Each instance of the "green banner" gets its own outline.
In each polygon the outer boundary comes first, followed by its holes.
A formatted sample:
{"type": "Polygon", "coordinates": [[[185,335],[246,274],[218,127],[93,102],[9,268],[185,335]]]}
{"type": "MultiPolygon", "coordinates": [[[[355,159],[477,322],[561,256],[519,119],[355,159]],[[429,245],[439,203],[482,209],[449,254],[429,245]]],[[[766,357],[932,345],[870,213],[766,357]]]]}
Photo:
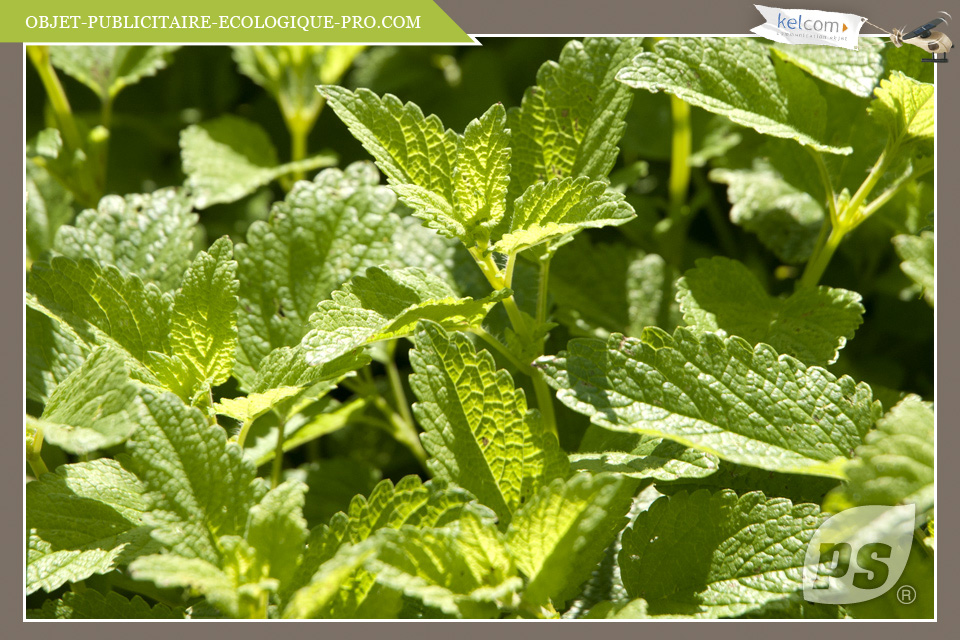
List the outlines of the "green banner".
{"type": "Polygon", "coordinates": [[[431,0],[405,0],[401,3],[384,0],[329,0],[325,2],[298,0],[259,2],[240,0],[199,3],[187,0],[172,0],[156,5],[156,10],[145,12],[143,3],[109,0],[79,3],[62,0],[52,0],[10,10],[0,29],[0,40],[7,42],[48,43],[342,43],[445,43],[468,44],[474,42],[431,0]]]}

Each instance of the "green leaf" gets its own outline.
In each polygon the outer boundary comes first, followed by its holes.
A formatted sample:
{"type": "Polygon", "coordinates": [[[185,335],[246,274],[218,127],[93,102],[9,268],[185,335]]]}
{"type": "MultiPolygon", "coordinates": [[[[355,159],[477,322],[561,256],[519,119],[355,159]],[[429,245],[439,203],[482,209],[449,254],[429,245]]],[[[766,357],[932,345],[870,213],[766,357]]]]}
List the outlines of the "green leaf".
{"type": "Polygon", "coordinates": [[[30,594],[39,589],[51,592],[68,582],[80,581],[96,574],[105,574],[129,562],[140,554],[151,552],[156,546],[150,539],[149,528],[144,525],[143,517],[146,506],[141,485],[135,476],[111,459],[99,459],[94,461],[63,465],[54,473],[43,474],[39,480],[26,484],[26,526],[28,531],[26,593],[30,594]]]}
{"type": "Polygon", "coordinates": [[[251,423],[259,417],[269,411],[282,402],[300,393],[302,388],[294,386],[285,386],[270,389],[262,393],[253,393],[249,395],[235,398],[224,398],[219,402],[214,404],[214,408],[217,414],[227,416],[241,423],[251,423]]]}
{"type": "Polygon", "coordinates": [[[103,102],[111,101],[124,87],[135,84],[145,77],[153,76],[170,63],[173,54],[180,46],[88,46],[71,45],[50,47],[50,57],[53,64],[94,91],[103,102]]]}
{"type": "Polygon", "coordinates": [[[846,466],[847,482],[828,497],[824,507],[835,512],[850,507],[864,505],[883,505],[916,504],[919,515],[934,507],[934,414],[932,404],[923,402],[918,396],[911,395],[900,402],[878,421],[876,429],[867,434],[865,441],[856,451],[857,457],[846,466]]]}
{"type": "Polygon", "coordinates": [[[32,260],[40,259],[45,252],[53,247],[55,237],[60,227],[70,221],[74,217],[73,195],[46,170],[33,161],[26,161],[25,166],[25,241],[28,257],[32,260]]]}
{"type": "Polygon", "coordinates": [[[135,579],[150,580],[161,587],[186,587],[201,595],[227,615],[234,617],[266,617],[265,598],[294,573],[300,557],[306,533],[306,524],[302,516],[303,498],[306,486],[298,482],[285,482],[265,495],[259,504],[251,507],[243,538],[236,535],[222,535],[217,539],[221,557],[217,563],[194,557],[186,557],[172,553],[141,557],[131,564],[131,573],[135,579]]]}
{"type": "Polygon", "coordinates": [[[880,403],[873,400],[869,387],[846,376],[838,378],[822,368],[805,366],[789,356],[780,356],[766,344],[753,347],[741,338],[706,333],[699,337],[680,327],[672,336],[658,329],[647,329],[640,340],[614,335],[606,342],[596,339],[575,339],[561,355],[541,358],[535,363],[558,391],[557,396],[568,407],[587,416],[599,426],[671,439],[736,463],[769,470],[843,478],[842,467],[880,415],[880,403]]]}
{"type": "Polygon", "coordinates": [[[281,591],[282,600],[289,602],[284,616],[333,618],[394,617],[401,607],[399,601],[387,604],[387,596],[375,583],[375,576],[352,561],[360,544],[371,539],[376,532],[386,528],[399,529],[405,525],[422,528],[441,527],[459,519],[467,507],[492,522],[493,514],[475,503],[472,495],[442,481],[433,480],[425,484],[416,476],[407,476],[395,485],[389,480],[380,481],[367,499],[359,495],[354,497],[347,512],[335,514],[328,525],[321,526],[311,532],[302,563],[291,583],[281,591]],[[342,587],[337,593],[330,595],[325,582],[334,573],[342,587]],[[344,563],[353,568],[345,573],[333,569],[344,563]],[[317,589],[324,594],[323,598],[315,599],[317,589]]]}
{"type": "Polygon", "coordinates": [[[420,269],[411,267],[393,270],[371,267],[366,270],[365,275],[355,277],[340,290],[332,293],[332,299],[319,303],[317,312],[309,319],[312,329],[302,342],[309,363],[315,365],[335,362],[342,357],[355,355],[365,346],[379,341],[412,335],[418,320],[431,319],[448,329],[466,329],[480,324],[487,313],[509,290],[500,291],[478,300],[458,297],[448,284],[420,269]]]}
{"type": "Polygon", "coordinates": [[[695,268],[687,271],[677,284],[677,297],[687,325],[697,333],[721,331],[742,337],[752,344],[767,343],[779,353],[793,356],[808,364],[825,365],[835,363],[839,352],[861,324],[864,311],[859,293],[824,286],[799,289],[786,298],[776,298],[769,295],[751,271],[741,262],[721,257],[697,260],[695,268]]]}
{"type": "Polygon", "coordinates": [[[935,237],[932,231],[922,231],[919,236],[903,235],[894,236],[893,240],[896,251],[901,260],[901,268],[921,289],[925,298],[931,307],[935,307],[935,237]]]}
{"type": "MultiPolygon", "coordinates": [[[[362,416],[370,401],[366,398],[356,397],[343,404],[316,402],[312,404],[305,410],[297,412],[284,423],[283,451],[288,452],[308,442],[344,428],[362,416]],[[327,411],[316,410],[328,404],[336,407],[327,411]]],[[[245,454],[254,459],[258,467],[272,461],[276,454],[276,444],[280,429],[276,426],[272,428],[264,435],[251,442],[255,434],[252,431],[245,445],[245,454]]],[[[320,387],[322,392],[332,390],[336,385],[332,383],[320,387]]],[[[297,410],[295,408],[287,410],[288,415],[297,410]]],[[[316,393],[317,387],[312,387],[311,394],[316,393]]]]}
{"type": "Polygon", "coordinates": [[[585,176],[594,180],[606,177],[614,165],[619,152],[617,145],[625,130],[625,118],[633,97],[631,91],[616,81],[616,74],[640,49],[641,38],[587,38],[583,42],[571,41],[564,47],[557,62],[550,61],[543,64],[538,71],[536,85],[525,91],[520,108],[510,109],[508,125],[512,133],[513,161],[509,191],[511,202],[533,184],[558,178],[585,176]]]}
{"type": "Polygon", "coordinates": [[[79,214],[74,225],[61,227],[57,233],[54,244],[55,251],[74,260],[89,258],[103,265],[114,265],[125,275],[137,275],[145,282],[152,282],[165,291],[171,291],[177,287],[193,256],[193,239],[198,217],[191,209],[189,200],[175,189],[162,189],[149,194],[133,194],[122,197],[113,195],[102,198],[96,209],[88,209],[79,214]]]}
{"type": "MultiPolygon", "coordinates": [[[[364,572],[362,567],[377,549],[380,540],[370,540],[363,543],[346,547],[339,553],[323,564],[307,583],[296,592],[283,610],[282,618],[291,619],[320,618],[325,611],[338,605],[336,598],[344,594],[344,585],[350,585],[357,575],[364,575],[366,584],[372,584],[374,579],[372,575],[364,572]]],[[[380,616],[368,614],[364,617],[394,617],[399,609],[399,602],[393,602],[393,606],[386,615],[380,616]]],[[[354,615],[342,617],[360,617],[354,615]]],[[[367,594],[365,590],[361,598],[367,594]]]]}
{"type": "Polygon", "coordinates": [[[232,241],[225,237],[218,240],[206,251],[199,254],[184,276],[181,289],[175,294],[170,319],[170,354],[187,367],[189,384],[185,385],[189,392],[185,399],[204,386],[216,386],[226,381],[232,372],[237,342],[237,292],[239,284],[236,278],[237,263],[233,259],[232,241]]]}
{"type": "Polygon", "coordinates": [[[368,267],[397,262],[393,241],[401,220],[391,212],[396,204],[396,196],[386,187],[379,186],[380,177],[372,163],[358,162],[344,168],[323,170],[311,181],[298,181],[282,202],[274,204],[269,221],[253,223],[248,231],[246,244],[237,245],[235,252],[240,286],[239,344],[236,375],[249,391],[268,354],[281,347],[297,347],[308,330],[308,319],[319,303],[353,276],[360,274],[368,267]]]}
{"type": "Polygon", "coordinates": [[[503,536],[494,525],[467,511],[453,526],[440,529],[405,526],[397,530],[383,530],[380,535],[386,540],[384,546],[369,565],[378,581],[449,615],[466,618],[493,618],[499,609],[509,606],[523,583],[505,546],[503,536]]]}
{"type": "Polygon", "coordinates": [[[457,160],[453,175],[454,186],[453,201],[457,214],[456,219],[444,222],[447,227],[457,230],[455,235],[460,238],[479,238],[476,242],[463,241],[469,246],[475,244],[486,245],[491,232],[501,221],[505,215],[507,190],[510,179],[510,133],[506,128],[506,112],[502,104],[496,103],[484,115],[468,124],[462,137],[457,140],[457,160]]]}
{"type": "Polygon", "coordinates": [[[758,236],[759,240],[785,262],[792,264],[804,263],[811,256],[825,217],[824,209],[817,198],[808,191],[787,181],[783,175],[767,161],[756,159],[749,168],[731,169],[713,169],[709,175],[710,179],[727,185],[727,195],[732,207],[729,212],[731,221],[758,236]]]}
{"type": "Polygon", "coordinates": [[[148,414],[130,440],[130,450],[136,464],[137,473],[149,492],[147,496],[150,508],[144,520],[154,528],[152,536],[172,552],[186,559],[197,558],[217,568],[221,559],[217,538],[243,533],[249,510],[263,494],[262,483],[257,479],[254,464],[243,457],[241,449],[235,444],[227,443],[226,432],[219,426],[211,425],[199,410],[189,407],[172,394],[159,395],[145,390],[143,397],[148,414]]]}
{"type": "Polygon", "coordinates": [[[307,535],[307,524],[302,514],[307,486],[301,482],[288,480],[266,494],[259,504],[250,509],[245,538],[256,553],[257,560],[262,566],[263,573],[283,584],[293,576],[299,563],[307,535]]]}
{"type": "Polygon", "coordinates": [[[296,172],[304,172],[334,164],[336,160],[331,154],[319,154],[297,162],[280,164],[274,146],[265,130],[257,124],[243,118],[227,114],[200,124],[188,126],[180,135],[180,145],[184,172],[187,177],[186,184],[196,209],[204,209],[214,204],[234,202],[278,178],[296,172]]]}
{"type": "Polygon", "coordinates": [[[637,485],[637,481],[610,474],[594,475],[579,473],[566,480],[558,479],[545,486],[517,512],[506,534],[507,546],[519,569],[528,580],[523,596],[524,600],[535,605],[546,605],[550,600],[557,608],[576,594],[576,590],[590,575],[608,546],[627,522],[625,517],[637,485]]]}
{"type": "Polygon", "coordinates": [[[594,474],[609,472],[635,478],[668,481],[684,478],[701,479],[716,472],[719,466],[716,456],[683,446],[673,441],[636,434],[612,431],[591,425],[581,444],[579,453],[569,454],[572,470],[589,472],[594,474]]]}
{"type": "Polygon", "coordinates": [[[754,38],[671,38],[656,43],[653,52],[641,53],[617,75],[617,79],[634,88],[641,88],[654,92],[665,91],[691,104],[727,117],[734,122],[772,136],[793,139],[816,150],[827,153],[850,154],[852,148],[829,145],[825,140],[827,105],[814,82],[795,66],[778,60],[771,60],[768,48],[754,38]]]}
{"type": "Polygon", "coordinates": [[[174,554],[156,554],[139,558],[130,566],[131,574],[136,580],[149,580],[161,588],[180,587],[189,589],[192,594],[201,595],[211,604],[230,617],[247,617],[248,612],[255,609],[261,591],[271,589],[275,584],[266,581],[256,582],[254,552],[243,540],[235,536],[228,536],[223,539],[223,569],[212,563],[202,559],[185,557],[174,554]]]}
{"type": "Polygon", "coordinates": [[[27,305],[62,325],[89,349],[104,345],[115,346],[127,354],[135,377],[149,383],[156,383],[156,377],[146,364],[152,360],[151,352],[163,353],[167,350],[169,330],[169,312],[173,297],[163,293],[153,284],[144,284],[137,276],[123,276],[116,267],[101,267],[89,259],[78,261],[55,256],[48,262],[35,262],[27,276],[27,305]]]}
{"type": "MultiPolygon", "coordinates": [[[[509,229],[494,247],[495,251],[509,255],[545,242],[556,241],[584,229],[623,224],[635,216],[632,208],[625,200],[623,194],[608,189],[607,182],[593,181],[586,177],[556,179],[531,185],[516,201],[509,229]]],[[[547,248],[550,253],[555,246],[547,248]]]]}
{"type": "Polygon", "coordinates": [[[673,271],[658,254],[647,254],[620,243],[592,242],[587,234],[580,234],[573,242],[555,255],[551,262],[549,287],[556,304],[556,319],[580,334],[607,337],[612,331],[638,337],[645,326],[672,327],[679,323],[680,315],[673,293],[673,271]]]}
{"type": "Polygon", "coordinates": [[[453,176],[460,136],[445,127],[435,115],[425,117],[419,107],[412,103],[403,103],[393,95],[387,94],[381,97],[366,89],[359,89],[354,92],[337,86],[327,85],[318,88],[322,95],[326,97],[330,106],[354,136],[375,159],[379,167],[386,175],[391,186],[412,185],[428,192],[451,208],[454,201],[453,176]]]}
{"type": "Polygon", "coordinates": [[[909,77],[898,71],[882,81],[874,93],[876,97],[871,103],[868,113],[883,124],[897,145],[913,144],[917,146],[919,152],[931,156],[933,151],[935,95],[933,85],[920,82],[909,77]]]}
{"type": "Polygon", "coordinates": [[[486,351],[477,352],[467,337],[460,333],[447,334],[437,323],[426,321],[419,325],[414,335],[415,350],[410,352],[411,365],[415,373],[410,376],[410,385],[419,402],[413,404],[413,412],[425,432],[420,438],[429,455],[428,466],[434,476],[447,479],[473,493],[479,501],[493,509],[504,526],[509,523],[513,513],[544,486],[556,478],[566,476],[568,466],[555,437],[544,428],[537,411],[528,411],[524,392],[516,388],[508,371],[497,369],[492,356],[486,351]]]}
{"type": "Polygon", "coordinates": [[[785,44],[774,43],[769,46],[776,55],[796,65],[819,79],[848,91],[860,97],[870,97],[885,72],[883,54],[884,42],[870,38],[860,39],[858,49],[848,49],[830,46],[785,44]]]}
{"type": "Polygon", "coordinates": [[[27,618],[44,619],[184,619],[184,611],[180,608],[172,608],[161,603],[151,606],[140,597],[136,595],[129,599],[116,592],[102,594],[91,589],[86,589],[81,592],[65,592],[61,598],[44,602],[41,609],[27,611],[27,618]]]}
{"type": "Polygon", "coordinates": [[[83,455],[124,442],[136,427],[144,411],[139,395],[141,387],[132,381],[123,356],[111,347],[100,347],[56,388],[45,405],[41,420],[45,441],[60,447],[70,453],[83,455]]]}
{"type": "Polygon", "coordinates": [[[815,504],[795,504],[783,498],[768,499],[759,491],[739,497],[728,489],[713,494],[704,490],[689,495],[685,493],[659,499],[624,532],[619,560],[624,583],[629,595],[646,599],[646,614],[706,618],[729,617],[762,610],[789,614],[802,604],[802,574],[807,544],[824,519],[815,504]]]}
{"type": "Polygon", "coordinates": [[[27,305],[25,327],[25,343],[26,397],[37,402],[45,403],[57,386],[82,364],[90,353],[90,347],[67,326],[27,305]]]}

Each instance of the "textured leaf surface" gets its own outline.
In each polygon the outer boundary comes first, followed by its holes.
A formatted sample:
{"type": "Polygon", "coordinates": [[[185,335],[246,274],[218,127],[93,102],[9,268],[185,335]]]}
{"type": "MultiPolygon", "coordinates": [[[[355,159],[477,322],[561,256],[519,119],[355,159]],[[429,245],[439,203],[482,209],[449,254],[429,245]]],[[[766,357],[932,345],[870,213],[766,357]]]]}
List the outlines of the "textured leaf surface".
{"type": "Polygon", "coordinates": [[[754,38],[670,38],[657,43],[653,52],[640,53],[616,78],[630,86],[655,92],[666,91],[691,104],[727,117],[734,122],[773,136],[792,139],[822,152],[848,154],[852,148],[834,146],[825,142],[827,105],[814,82],[795,66],[770,58],[769,49],[754,38]]]}
{"type": "Polygon", "coordinates": [[[27,398],[44,403],[58,385],[83,363],[90,352],[90,347],[67,326],[27,305],[26,310],[25,346],[26,392],[27,398]]]}
{"type": "Polygon", "coordinates": [[[44,474],[39,480],[26,485],[26,524],[28,532],[26,594],[41,588],[49,592],[68,582],[81,581],[93,575],[107,573],[155,546],[150,539],[149,530],[143,523],[143,515],[146,508],[142,486],[135,476],[110,458],[59,466],[56,473],[44,474]]]}
{"type": "Polygon", "coordinates": [[[55,251],[74,260],[89,258],[103,265],[114,265],[125,275],[136,275],[146,282],[156,283],[163,291],[171,291],[177,287],[193,256],[193,238],[198,216],[191,211],[189,200],[175,189],[162,189],[149,194],[133,194],[122,197],[114,195],[103,197],[96,208],[83,211],[72,226],[60,227],[54,245],[55,251]]]}
{"type": "MultiPolygon", "coordinates": [[[[335,514],[328,524],[311,531],[303,561],[291,585],[280,594],[291,603],[286,611],[298,610],[296,617],[362,617],[367,614],[377,617],[392,617],[399,611],[400,601],[387,602],[384,595],[375,584],[375,576],[352,562],[357,546],[368,540],[378,531],[386,528],[398,529],[406,525],[422,528],[442,527],[460,518],[467,504],[472,511],[478,508],[469,493],[436,480],[425,484],[416,476],[407,476],[395,485],[387,479],[379,483],[367,498],[355,495],[347,512],[335,514]],[[323,583],[334,569],[344,563],[354,567],[338,578],[339,589],[330,595],[323,583]],[[325,594],[322,601],[310,603],[318,589],[325,594]],[[367,604],[368,598],[372,593],[378,595],[367,604]]],[[[481,508],[479,512],[492,522],[493,514],[481,508]]]]}
{"type": "Polygon", "coordinates": [[[101,347],[55,389],[44,408],[41,418],[45,441],[60,447],[69,453],[85,454],[122,443],[136,427],[143,413],[143,407],[139,397],[140,386],[131,381],[123,356],[111,347],[101,347]]]}
{"type": "Polygon", "coordinates": [[[783,175],[767,162],[757,159],[750,168],[730,169],[714,169],[709,174],[711,179],[727,185],[727,195],[732,207],[730,211],[730,221],[757,235],[761,242],[786,263],[797,264],[806,261],[812,254],[825,214],[819,200],[807,190],[785,180],[783,175]]]}
{"type": "Polygon", "coordinates": [[[417,348],[409,353],[414,373],[410,378],[410,385],[419,402],[413,405],[414,414],[426,432],[420,437],[430,457],[428,464],[433,476],[447,479],[470,491],[483,503],[495,511],[503,524],[509,523],[514,512],[550,481],[567,474],[567,463],[554,436],[546,431],[538,412],[528,411],[524,392],[516,388],[508,371],[496,369],[492,355],[485,351],[477,352],[467,337],[460,333],[448,334],[436,323],[422,322],[413,337],[417,348]]]}
{"type": "Polygon", "coordinates": [[[557,62],[546,62],[537,73],[537,85],[526,89],[521,106],[509,112],[508,125],[512,132],[513,164],[509,189],[511,202],[533,184],[557,178],[584,176],[594,179],[606,177],[615,163],[619,150],[617,145],[626,127],[625,117],[632,101],[632,91],[616,81],[616,74],[640,49],[641,38],[587,38],[582,42],[572,41],[565,46],[557,62]]]}
{"type": "Polygon", "coordinates": [[[695,332],[711,332],[720,331],[739,336],[754,344],[763,342],[770,345],[779,353],[793,356],[808,364],[825,365],[836,361],[839,352],[861,324],[864,310],[858,293],[822,286],[815,288],[802,288],[785,298],[770,297],[750,270],[740,262],[721,257],[697,260],[696,268],[689,270],[677,284],[677,297],[686,322],[695,332]]]}
{"type": "Polygon", "coordinates": [[[239,284],[236,278],[237,263],[233,259],[232,242],[226,237],[218,240],[206,251],[199,254],[184,276],[182,287],[174,297],[170,321],[170,344],[171,354],[185,364],[193,381],[190,388],[193,392],[201,385],[216,386],[226,381],[232,372],[237,342],[237,292],[239,284]]]}
{"type": "Polygon", "coordinates": [[[606,548],[626,523],[626,514],[637,486],[636,481],[611,474],[594,475],[579,473],[566,480],[558,479],[546,486],[520,509],[512,521],[506,535],[509,551],[528,582],[524,592],[524,599],[531,603],[543,605],[550,601],[558,607],[573,596],[599,562],[606,548]]]}
{"type": "Polygon", "coordinates": [[[895,72],[887,79],[882,80],[879,87],[875,92],[876,99],[870,105],[869,113],[885,125],[893,139],[902,144],[915,143],[920,151],[926,155],[932,154],[933,149],[935,96],[933,85],[920,82],[906,76],[899,72],[895,72]]]}
{"type": "Polygon", "coordinates": [[[526,190],[516,202],[509,230],[495,245],[494,250],[508,255],[533,246],[570,235],[583,229],[622,224],[630,220],[635,214],[623,195],[607,189],[607,184],[602,181],[591,181],[588,177],[555,179],[548,182],[535,184],[526,190]]]}
{"type": "Polygon", "coordinates": [[[188,589],[192,595],[202,595],[208,603],[230,617],[241,617],[241,599],[253,600],[254,590],[243,590],[246,582],[241,567],[252,564],[252,552],[241,540],[231,536],[229,541],[235,544],[224,549],[225,562],[232,566],[225,570],[210,562],[197,558],[189,558],[173,554],[157,554],[138,558],[131,566],[131,574],[135,579],[149,581],[163,588],[180,587],[188,589]]]}
{"type": "Polygon", "coordinates": [[[869,433],[864,444],[857,449],[857,456],[845,469],[849,481],[828,498],[827,507],[834,512],[850,506],[916,504],[919,514],[934,506],[934,413],[931,405],[922,401],[918,396],[911,395],[900,402],[878,421],[877,428],[869,433]]]}
{"type": "Polygon", "coordinates": [[[793,505],[788,499],[768,499],[760,492],[749,493],[739,498],[733,491],[725,490],[714,494],[704,491],[661,498],[637,517],[635,523],[624,532],[619,560],[624,584],[631,596],[645,598],[647,614],[715,618],[741,615],[750,611],[778,609],[784,614],[802,602],[802,574],[807,544],[823,520],[816,505],[808,504],[793,505]]]}
{"type": "Polygon", "coordinates": [[[246,529],[246,539],[254,550],[262,571],[266,575],[282,584],[292,577],[298,566],[307,535],[307,523],[303,516],[303,508],[307,486],[299,481],[286,481],[267,493],[259,504],[251,508],[246,529]]]}
{"type": "Polygon", "coordinates": [[[717,472],[718,462],[716,456],[694,449],[688,448],[669,440],[607,430],[592,425],[585,436],[579,452],[569,456],[572,469],[596,474],[605,472],[616,473],[635,478],[668,481],[684,478],[702,478],[717,472]]]}
{"type": "Polygon", "coordinates": [[[364,275],[355,277],[340,290],[333,293],[331,300],[321,302],[316,313],[310,319],[312,329],[303,340],[308,362],[315,365],[329,363],[341,357],[355,353],[364,346],[379,341],[411,335],[419,319],[430,319],[449,329],[464,329],[480,324],[487,313],[506,291],[498,292],[481,299],[461,298],[443,281],[419,269],[411,267],[393,270],[370,267],[364,275]]]}
{"type": "Polygon", "coordinates": [[[901,235],[895,236],[893,240],[898,256],[902,259],[901,268],[916,284],[920,286],[926,300],[933,307],[935,303],[935,237],[933,232],[923,231],[919,236],[901,235]]]}
{"type": "Polygon", "coordinates": [[[51,47],[50,56],[53,64],[95,92],[102,101],[112,100],[124,87],[137,83],[143,78],[154,75],[170,63],[173,52],[177,50],[178,46],[85,46],[71,45],[51,47]]]}
{"type": "Polygon", "coordinates": [[[391,213],[397,198],[388,188],[379,186],[379,174],[371,163],[353,163],[345,169],[328,169],[321,172],[311,181],[299,181],[283,201],[274,205],[269,222],[254,222],[247,234],[247,242],[236,247],[240,298],[238,366],[237,374],[247,388],[251,386],[264,358],[278,347],[297,347],[308,330],[308,320],[319,304],[351,277],[362,273],[367,267],[395,263],[393,242],[400,219],[391,213]]]}
{"type": "Polygon", "coordinates": [[[300,393],[303,389],[293,386],[286,386],[271,389],[262,393],[253,393],[249,395],[235,398],[224,398],[219,402],[214,404],[217,414],[227,416],[236,420],[241,423],[251,422],[282,402],[300,393]]]}
{"type": "Polygon", "coordinates": [[[791,357],[779,355],[764,343],[754,348],[738,337],[725,338],[708,333],[698,337],[682,327],[671,336],[657,329],[646,330],[640,340],[614,335],[606,342],[596,339],[575,339],[561,355],[541,358],[537,362],[562,402],[600,426],[667,438],[737,463],[775,471],[843,477],[841,468],[879,416],[880,406],[868,387],[845,376],[839,379],[822,368],[806,367],[791,357]]]}
{"type": "Polygon", "coordinates": [[[381,535],[385,538],[384,546],[370,565],[378,581],[449,615],[466,618],[492,618],[501,606],[507,604],[523,583],[504,544],[503,536],[493,524],[467,512],[453,526],[443,529],[430,529],[405,526],[397,530],[384,530],[381,535]]]}
{"type": "Polygon", "coordinates": [[[33,161],[26,161],[25,166],[25,243],[29,258],[33,260],[40,259],[43,254],[53,246],[55,236],[61,226],[69,222],[74,217],[73,195],[46,170],[33,161]]]}
{"type": "Polygon", "coordinates": [[[319,154],[297,162],[280,164],[274,147],[267,133],[256,123],[228,114],[200,124],[188,126],[180,135],[180,145],[184,172],[187,177],[186,183],[196,208],[203,209],[215,204],[234,202],[282,176],[298,171],[307,171],[331,165],[336,159],[328,154],[319,154]]]}
{"type": "Polygon", "coordinates": [[[136,595],[129,599],[116,592],[102,594],[91,589],[87,589],[81,592],[67,592],[59,599],[49,600],[44,603],[41,609],[28,611],[27,618],[39,619],[184,619],[184,614],[182,608],[172,608],[161,603],[151,606],[140,597],[136,595]]]}
{"type": "Polygon", "coordinates": [[[870,97],[885,71],[883,55],[884,43],[872,38],[860,39],[856,50],[820,45],[788,45],[776,43],[770,45],[776,55],[796,65],[821,80],[842,88],[860,97],[870,97]]]}
{"type": "Polygon", "coordinates": [[[483,116],[470,122],[458,142],[457,160],[454,172],[454,203],[462,229],[456,236],[461,237],[479,236],[481,245],[505,215],[507,189],[510,178],[510,135],[506,128],[506,112],[501,103],[496,103],[483,116]]]}
{"type": "Polygon", "coordinates": [[[249,510],[262,494],[261,483],[255,480],[255,466],[243,458],[240,447],[226,442],[226,433],[220,426],[211,426],[201,411],[185,405],[173,395],[144,392],[144,401],[148,414],[130,441],[130,449],[137,466],[137,472],[147,489],[149,508],[144,520],[154,527],[152,536],[178,556],[203,560],[216,568],[221,560],[216,537],[243,533],[249,510]]]}
{"type": "Polygon", "coordinates": [[[149,382],[155,380],[146,365],[151,359],[150,352],[163,353],[167,350],[169,329],[168,320],[172,297],[163,293],[154,285],[146,285],[136,276],[124,276],[114,267],[101,267],[89,260],[76,261],[56,256],[49,262],[36,262],[27,276],[28,305],[64,326],[89,348],[104,345],[116,346],[128,354],[133,365],[138,366],[140,376],[149,382]]]}
{"type": "Polygon", "coordinates": [[[459,136],[445,127],[435,115],[425,116],[414,103],[403,103],[393,95],[388,94],[381,97],[366,89],[359,89],[355,92],[336,86],[322,86],[320,90],[336,114],[373,157],[392,185],[413,185],[433,194],[449,206],[454,202],[453,175],[456,162],[459,136]]]}
{"type": "Polygon", "coordinates": [[[673,293],[673,269],[667,266],[661,256],[626,247],[621,243],[595,243],[585,234],[581,234],[569,245],[555,255],[551,263],[549,287],[557,307],[555,312],[557,320],[582,334],[606,337],[613,331],[637,337],[646,326],[674,327],[682,320],[673,293]]]}
{"type": "Polygon", "coordinates": [[[217,562],[171,553],[140,557],[130,565],[131,573],[135,579],[149,580],[161,587],[185,587],[200,595],[229,617],[249,617],[254,611],[263,616],[262,600],[293,574],[300,558],[306,533],[306,524],[302,515],[303,498],[306,487],[302,483],[294,481],[284,483],[267,493],[258,504],[251,508],[242,537],[230,534],[218,536],[217,543],[220,556],[217,562]]]}

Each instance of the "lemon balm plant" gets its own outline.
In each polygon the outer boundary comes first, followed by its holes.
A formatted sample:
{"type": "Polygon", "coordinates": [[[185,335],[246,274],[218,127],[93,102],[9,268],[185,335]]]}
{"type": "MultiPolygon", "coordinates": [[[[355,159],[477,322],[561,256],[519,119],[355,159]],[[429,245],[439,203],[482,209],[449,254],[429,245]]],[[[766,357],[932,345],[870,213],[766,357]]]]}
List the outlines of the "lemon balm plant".
{"type": "MultiPolygon", "coordinates": [[[[377,51],[237,49],[235,61],[277,104],[291,139],[292,163],[279,166],[266,133],[230,114],[182,131],[184,185],[104,199],[59,228],[27,270],[26,458],[34,478],[27,485],[27,596],[30,616],[68,618],[449,618],[869,617],[928,614],[924,600],[905,614],[889,599],[846,607],[806,603],[801,582],[806,544],[830,512],[864,504],[916,504],[919,517],[909,579],[933,587],[933,408],[924,359],[865,381],[881,360],[868,348],[897,331],[913,350],[929,348],[934,300],[932,211],[933,87],[924,67],[875,42],[850,52],[823,47],[770,47],[756,39],[598,39],[569,42],[513,105],[482,105],[460,132],[395,95],[352,84],[345,73],[354,56],[367,79],[390,57],[377,51]],[[231,212],[279,177],[286,193],[241,233],[194,248],[200,209],[231,212]],[[296,181],[334,159],[333,153],[309,158],[303,148],[323,104],[330,106],[329,134],[345,128],[370,157],[296,181]],[[870,316],[873,305],[923,319],[908,331],[870,316]]],[[[68,181],[51,180],[35,197],[49,211],[68,181]]]]}

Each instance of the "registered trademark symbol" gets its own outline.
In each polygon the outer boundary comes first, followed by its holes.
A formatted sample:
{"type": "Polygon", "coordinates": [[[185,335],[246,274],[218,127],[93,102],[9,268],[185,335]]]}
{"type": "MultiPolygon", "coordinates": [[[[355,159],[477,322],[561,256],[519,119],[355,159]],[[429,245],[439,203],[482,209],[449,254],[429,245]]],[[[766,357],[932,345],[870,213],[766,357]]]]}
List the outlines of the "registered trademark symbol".
{"type": "Polygon", "coordinates": [[[917,596],[916,591],[911,585],[903,585],[897,589],[897,597],[900,603],[907,605],[911,604],[915,601],[917,596]]]}

